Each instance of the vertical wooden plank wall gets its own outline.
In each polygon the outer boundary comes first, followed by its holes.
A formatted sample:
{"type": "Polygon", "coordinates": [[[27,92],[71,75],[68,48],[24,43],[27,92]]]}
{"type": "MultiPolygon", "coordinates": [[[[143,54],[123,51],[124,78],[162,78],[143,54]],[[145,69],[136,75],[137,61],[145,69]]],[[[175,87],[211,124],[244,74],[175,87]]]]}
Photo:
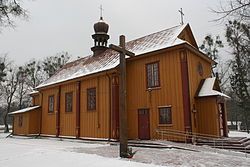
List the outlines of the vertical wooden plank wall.
{"type": "Polygon", "coordinates": [[[37,95],[32,95],[33,102],[33,106],[40,105],[40,94],[35,94],[37,95]]]}
{"type": "Polygon", "coordinates": [[[192,131],[194,132],[198,132],[198,128],[200,123],[203,123],[198,119],[197,115],[198,114],[191,111],[196,110],[198,113],[199,111],[196,106],[198,102],[195,98],[197,91],[197,90],[202,79],[208,78],[211,77],[212,73],[211,72],[211,64],[207,61],[201,58],[201,57],[190,51],[188,51],[188,56],[187,54],[188,62],[189,81],[190,99],[191,112],[192,120],[192,131]],[[201,75],[199,74],[199,70],[198,68],[199,62],[202,66],[203,70],[203,74],[201,75]]]}
{"type": "Polygon", "coordinates": [[[197,117],[199,126],[198,131],[198,133],[205,134],[220,136],[219,125],[219,117],[216,99],[216,97],[206,97],[198,99],[197,106],[197,117]]]}
{"type": "Polygon", "coordinates": [[[90,78],[91,79],[82,80],[81,85],[81,89],[80,100],[81,98],[80,107],[81,111],[80,112],[80,137],[95,138],[108,138],[109,136],[109,115],[110,111],[109,104],[110,97],[109,82],[108,77],[105,75],[101,76],[99,76],[92,79],[90,78]],[[89,88],[96,88],[96,110],[88,111],[87,108],[87,89],[89,88]]]}
{"type": "Polygon", "coordinates": [[[31,134],[39,134],[40,120],[40,116],[41,108],[37,109],[34,109],[36,110],[28,112],[27,113],[29,116],[29,128],[28,133],[31,134]]]}
{"type": "Polygon", "coordinates": [[[48,89],[42,91],[43,96],[42,99],[42,123],[41,134],[48,135],[56,135],[56,114],[55,114],[57,106],[57,98],[58,88],[57,87],[48,89]],[[52,95],[54,95],[54,112],[52,113],[48,113],[48,108],[49,106],[48,101],[48,97],[52,95]]]}
{"type": "Polygon", "coordinates": [[[155,131],[158,128],[166,128],[178,130],[184,130],[183,103],[181,88],[181,74],[180,67],[179,50],[167,52],[146,57],[142,59],[138,59],[127,63],[127,94],[128,116],[128,132],[129,138],[138,138],[138,109],[144,108],[148,108],[150,113],[150,134],[151,138],[157,138],[155,131]],[[147,90],[146,83],[146,64],[149,63],[155,62],[159,60],[160,76],[160,87],[152,90],[147,90]],[[168,106],[170,105],[172,106],[172,125],[163,126],[159,124],[158,106],[168,106]]]}
{"type": "Polygon", "coordinates": [[[72,82],[74,83],[63,85],[61,86],[60,103],[60,136],[75,136],[76,128],[76,92],[77,84],[76,82],[72,82]],[[73,93],[73,99],[72,112],[66,112],[65,109],[66,106],[65,101],[65,94],[71,92],[73,93]]]}
{"type": "Polygon", "coordinates": [[[27,113],[24,113],[20,114],[15,114],[14,117],[14,134],[21,135],[26,135],[28,134],[29,126],[29,115],[27,113]],[[22,116],[22,126],[19,126],[19,116],[22,116]]]}

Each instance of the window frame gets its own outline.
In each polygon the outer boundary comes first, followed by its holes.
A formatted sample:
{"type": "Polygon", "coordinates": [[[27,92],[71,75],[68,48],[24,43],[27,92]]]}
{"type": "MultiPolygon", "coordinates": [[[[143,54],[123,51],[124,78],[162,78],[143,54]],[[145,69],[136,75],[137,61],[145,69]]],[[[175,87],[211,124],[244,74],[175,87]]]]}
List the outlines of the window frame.
{"type": "Polygon", "coordinates": [[[48,95],[48,113],[54,113],[55,105],[55,96],[54,95],[50,95],[49,97],[48,95]],[[53,98],[53,108],[51,111],[50,108],[50,98],[53,98]]]}
{"type": "Polygon", "coordinates": [[[172,125],[173,123],[172,107],[173,106],[165,106],[163,107],[158,107],[158,124],[161,125],[172,125]],[[165,110],[163,109],[167,109],[167,111],[171,112],[169,113],[164,114],[165,116],[168,116],[164,118],[162,118],[167,120],[163,120],[163,121],[162,123],[161,114],[161,110],[165,110]],[[170,118],[168,120],[168,117],[169,115],[170,118]]]}
{"type": "Polygon", "coordinates": [[[160,65],[159,61],[155,61],[155,62],[148,63],[145,65],[146,71],[146,88],[148,89],[153,88],[157,88],[161,86],[160,83],[160,65]],[[155,79],[154,72],[154,64],[158,65],[157,66],[157,72],[158,84],[155,84],[156,81],[155,79]],[[150,84],[149,79],[149,73],[148,66],[152,66],[151,69],[152,70],[150,75],[151,75],[152,80],[153,80],[155,81],[151,81],[151,83],[155,83],[151,85],[148,84],[150,84]]]}
{"type": "Polygon", "coordinates": [[[97,101],[96,94],[96,87],[91,87],[93,88],[88,88],[87,91],[87,110],[90,111],[95,111],[96,109],[96,99],[97,101]],[[94,101],[94,105],[93,106],[89,103],[92,103],[90,101],[92,97],[93,99],[93,97],[90,96],[93,96],[94,96],[94,101]],[[95,94],[93,95],[91,93],[91,91],[94,91],[95,94]]]}
{"type": "Polygon", "coordinates": [[[73,112],[73,92],[72,91],[70,92],[66,92],[65,95],[65,111],[66,113],[70,113],[73,112]],[[68,110],[68,102],[71,102],[71,106],[70,110],[68,110]],[[71,101],[66,101],[68,100],[67,96],[71,96],[71,101]]]}

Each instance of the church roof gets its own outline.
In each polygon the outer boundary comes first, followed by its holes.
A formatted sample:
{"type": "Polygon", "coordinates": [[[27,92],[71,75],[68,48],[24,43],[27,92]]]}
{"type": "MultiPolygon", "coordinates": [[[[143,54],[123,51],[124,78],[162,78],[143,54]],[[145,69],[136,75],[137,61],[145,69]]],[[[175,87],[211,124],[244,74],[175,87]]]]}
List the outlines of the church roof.
{"type": "MultiPolygon", "coordinates": [[[[91,55],[66,64],[51,77],[36,88],[41,88],[60,83],[70,80],[85,76],[96,73],[112,69],[119,65],[119,53],[116,52],[110,49],[108,49],[99,55],[93,56],[91,55]]],[[[185,43],[188,43],[178,37],[183,30],[190,25],[186,24],[177,26],[158,32],[149,35],[130,41],[126,43],[126,49],[130,51],[135,53],[136,56],[151,52],[185,43]]]]}

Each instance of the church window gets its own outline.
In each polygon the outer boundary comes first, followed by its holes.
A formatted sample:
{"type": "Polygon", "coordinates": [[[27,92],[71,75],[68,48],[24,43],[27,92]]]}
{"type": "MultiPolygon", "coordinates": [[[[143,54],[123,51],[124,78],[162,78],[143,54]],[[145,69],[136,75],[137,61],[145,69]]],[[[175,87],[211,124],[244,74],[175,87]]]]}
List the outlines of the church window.
{"type": "Polygon", "coordinates": [[[54,112],[54,95],[50,96],[49,95],[48,101],[49,99],[49,107],[47,108],[49,108],[48,112],[50,113],[54,112]]]}
{"type": "Polygon", "coordinates": [[[160,86],[159,75],[159,62],[155,62],[153,63],[147,64],[146,67],[147,84],[147,88],[159,87],[160,86]]]}
{"type": "Polygon", "coordinates": [[[18,126],[21,127],[22,127],[23,121],[23,116],[21,114],[18,118],[18,126]]]}
{"type": "Polygon", "coordinates": [[[163,108],[159,108],[159,124],[172,124],[172,114],[171,107],[161,107],[163,108]]]}
{"type": "Polygon", "coordinates": [[[65,103],[66,107],[65,105],[65,111],[68,112],[72,112],[72,108],[73,98],[73,92],[69,92],[65,94],[65,103]]]}
{"type": "Polygon", "coordinates": [[[90,110],[95,110],[96,108],[96,88],[90,88],[88,89],[87,90],[87,109],[90,110]]]}

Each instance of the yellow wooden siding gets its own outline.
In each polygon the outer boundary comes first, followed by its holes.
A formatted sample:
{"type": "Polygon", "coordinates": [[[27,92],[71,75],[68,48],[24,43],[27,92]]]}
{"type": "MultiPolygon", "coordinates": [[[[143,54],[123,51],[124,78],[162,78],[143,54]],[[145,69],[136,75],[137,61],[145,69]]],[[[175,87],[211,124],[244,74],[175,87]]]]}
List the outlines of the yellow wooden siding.
{"type": "MultiPolygon", "coordinates": [[[[192,111],[197,108],[196,107],[197,103],[195,98],[197,91],[198,88],[201,81],[201,80],[206,78],[211,77],[211,64],[194,53],[190,51],[188,51],[188,57],[187,55],[188,60],[188,64],[189,80],[190,101],[191,111],[192,111]],[[202,66],[203,70],[203,75],[200,75],[198,69],[199,62],[202,66]]],[[[191,114],[192,120],[192,130],[193,132],[197,132],[198,118],[195,114],[197,114],[192,112],[191,114]]]]}
{"type": "Polygon", "coordinates": [[[40,114],[41,110],[40,108],[38,109],[33,110],[35,111],[31,111],[27,113],[29,116],[29,128],[28,133],[31,134],[39,134],[40,128],[40,114]]]}
{"type": "Polygon", "coordinates": [[[109,136],[109,113],[110,115],[109,100],[110,102],[109,95],[110,92],[109,87],[109,80],[107,76],[103,75],[104,76],[99,76],[92,79],[84,80],[81,83],[80,104],[80,137],[102,138],[108,138],[109,136]],[[87,110],[87,89],[89,88],[93,88],[95,87],[96,89],[96,110],[90,111],[87,110]]]}
{"type": "Polygon", "coordinates": [[[40,94],[32,96],[33,100],[33,106],[39,105],[38,106],[40,105],[40,94]]]}
{"type": "Polygon", "coordinates": [[[15,114],[14,117],[14,134],[21,135],[26,135],[28,134],[29,126],[29,115],[25,113],[20,113],[22,114],[15,114]],[[19,119],[20,115],[22,118],[22,126],[19,126],[19,119]]]}
{"type": "Polygon", "coordinates": [[[63,85],[61,86],[60,109],[60,135],[65,136],[74,136],[76,135],[75,131],[76,133],[76,89],[77,83],[73,83],[71,84],[63,85]],[[70,92],[74,93],[73,94],[72,112],[65,112],[65,106],[66,108],[65,99],[65,94],[70,92]]]}
{"type": "Polygon", "coordinates": [[[43,98],[42,107],[42,124],[41,133],[43,134],[56,135],[56,117],[57,103],[58,87],[57,88],[53,88],[45,90],[42,91],[42,100],[43,98]],[[52,95],[54,95],[54,112],[52,113],[48,113],[48,108],[49,106],[48,101],[48,97],[52,95]]]}
{"type": "Polygon", "coordinates": [[[184,131],[184,124],[183,105],[181,85],[181,72],[179,56],[179,50],[175,50],[156,55],[133,61],[127,63],[127,93],[128,127],[128,134],[129,138],[138,138],[138,109],[143,108],[148,108],[150,111],[150,134],[151,138],[156,138],[157,136],[155,132],[156,128],[166,128],[180,130],[184,131]],[[160,88],[149,91],[146,87],[146,64],[149,63],[155,62],[159,60],[160,80],[160,88]],[[167,106],[172,105],[172,126],[163,126],[159,125],[158,106],[167,106]]]}
{"type": "Polygon", "coordinates": [[[197,100],[197,110],[198,128],[198,133],[205,134],[220,136],[219,127],[219,121],[218,109],[216,99],[216,97],[205,97],[197,100]]]}

